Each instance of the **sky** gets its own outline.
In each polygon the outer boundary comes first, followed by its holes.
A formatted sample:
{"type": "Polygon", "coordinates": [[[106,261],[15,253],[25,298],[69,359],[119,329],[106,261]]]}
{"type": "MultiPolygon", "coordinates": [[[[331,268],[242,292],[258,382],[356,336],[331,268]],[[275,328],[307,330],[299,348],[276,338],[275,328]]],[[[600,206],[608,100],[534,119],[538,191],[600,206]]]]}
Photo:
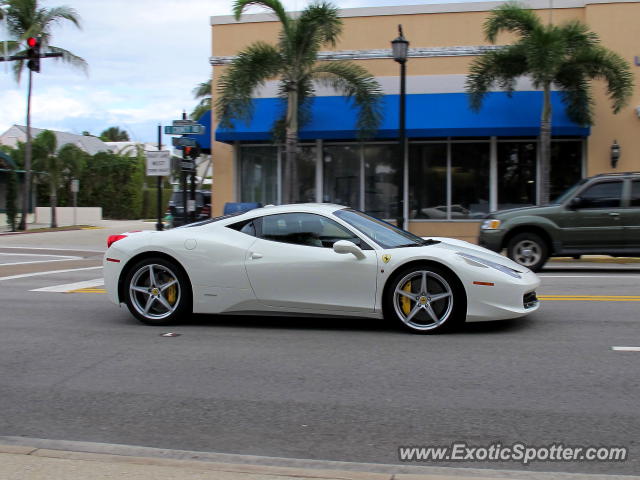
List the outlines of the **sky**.
{"type": "MultiPolygon", "coordinates": [[[[132,140],[143,142],[157,142],[157,125],[169,125],[172,120],[180,118],[183,110],[190,112],[197,103],[192,94],[194,87],[210,78],[210,15],[231,15],[232,0],[40,0],[40,4],[49,8],[64,5],[75,9],[82,21],[82,31],[66,21],[53,29],[52,43],[84,58],[90,66],[87,73],[52,59],[41,59],[41,73],[35,74],[32,107],[32,126],[80,134],[85,130],[96,136],[110,126],[117,126],[127,131],[132,140]]],[[[26,74],[18,85],[11,71],[4,66],[10,62],[0,62],[0,135],[13,124],[26,125],[26,74]]],[[[335,4],[342,8],[370,6],[442,3],[447,1],[413,0],[336,0],[335,4]]],[[[286,8],[292,11],[303,9],[307,4],[307,0],[282,0],[286,8]]],[[[4,40],[7,34],[0,28],[0,40],[4,40]]],[[[248,13],[260,12],[254,6],[248,13]]],[[[163,137],[164,145],[171,139],[163,137]]]]}

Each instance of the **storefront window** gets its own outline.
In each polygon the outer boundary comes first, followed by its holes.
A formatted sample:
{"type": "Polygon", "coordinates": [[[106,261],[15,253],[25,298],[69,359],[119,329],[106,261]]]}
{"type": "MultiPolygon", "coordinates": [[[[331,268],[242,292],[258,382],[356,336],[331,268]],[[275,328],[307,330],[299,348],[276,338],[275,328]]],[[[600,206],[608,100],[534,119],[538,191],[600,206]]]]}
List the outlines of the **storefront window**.
{"type": "Polygon", "coordinates": [[[564,192],[568,188],[578,182],[582,177],[582,141],[554,141],[551,146],[550,191],[550,199],[554,199],[564,192]]]}
{"type": "Polygon", "coordinates": [[[241,147],[240,152],[240,196],[242,202],[259,202],[265,204],[277,204],[277,147],[265,146],[258,147],[241,147]]]}
{"type": "Polygon", "coordinates": [[[333,145],[331,146],[325,146],[323,152],[323,201],[347,206],[358,209],[360,208],[360,145],[333,145]]]}
{"type": "Polygon", "coordinates": [[[413,219],[447,219],[446,193],[447,144],[443,143],[435,143],[433,144],[414,144],[409,146],[409,217],[413,219]]]}
{"type": "Polygon", "coordinates": [[[490,145],[487,141],[480,143],[451,143],[451,200],[450,215],[451,220],[462,219],[474,219],[483,218],[489,211],[490,173],[490,145]]]}
{"type": "MultiPolygon", "coordinates": [[[[291,203],[307,203],[316,201],[315,185],[316,171],[316,146],[301,146],[296,157],[296,161],[291,171],[292,177],[292,196],[291,203]]],[[[283,147],[282,151],[283,161],[285,153],[283,147]]],[[[281,162],[284,168],[285,162],[281,162]]]]}
{"type": "Polygon", "coordinates": [[[537,151],[536,140],[527,142],[498,142],[497,150],[498,170],[498,209],[506,209],[536,204],[536,159],[537,151]]]}
{"type": "Polygon", "coordinates": [[[401,164],[398,154],[400,147],[396,144],[381,144],[379,145],[365,145],[364,150],[365,174],[365,211],[372,216],[383,219],[392,219],[397,217],[399,205],[399,182],[403,180],[400,174],[401,164]]]}

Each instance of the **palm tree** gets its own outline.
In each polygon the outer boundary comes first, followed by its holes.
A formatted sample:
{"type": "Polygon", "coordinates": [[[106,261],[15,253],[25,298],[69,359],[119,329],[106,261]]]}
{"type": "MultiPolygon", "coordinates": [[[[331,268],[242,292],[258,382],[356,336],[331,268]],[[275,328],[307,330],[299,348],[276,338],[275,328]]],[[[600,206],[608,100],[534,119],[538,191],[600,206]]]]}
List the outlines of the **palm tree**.
{"type": "Polygon", "coordinates": [[[561,90],[568,118],[581,125],[592,125],[594,103],[589,82],[594,79],[604,80],[614,113],[618,113],[627,103],[633,91],[633,75],[627,62],[617,54],[600,45],[598,36],[577,20],[569,21],[560,25],[546,24],[531,10],[516,2],[508,2],[494,9],[484,25],[484,32],[488,42],[495,43],[499,33],[508,32],[518,36],[516,42],[503,48],[489,52],[478,58],[472,63],[466,85],[472,109],[479,111],[486,93],[495,84],[512,94],[517,77],[529,75],[535,88],[543,90],[543,105],[540,130],[541,162],[541,203],[549,203],[551,127],[552,110],[550,97],[552,85],[561,90]]]}
{"type": "Polygon", "coordinates": [[[361,137],[373,134],[381,121],[380,100],[381,88],[373,76],[362,67],[350,62],[339,61],[318,63],[318,53],[324,45],[335,46],[342,29],[342,23],[336,7],[322,0],[315,1],[297,16],[288,16],[280,0],[234,0],[234,14],[238,21],[247,6],[258,5],[271,11],[282,24],[278,42],[275,46],[261,41],[255,42],[239,53],[219,80],[217,88],[216,113],[221,125],[226,128],[233,128],[233,119],[249,120],[252,115],[252,93],[269,79],[280,79],[279,95],[286,103],[286,112],[274,125],[274,137],[285,140],[282,198],[284,203],[291,203],[293,186],[297,183],[295,163],[299,130],[310,118],[310,101],[314,94],[316,83],[328,86],[354,100],[359,109],[357,125],[361,137]]]}
{"type": "Polygon", "coordinates": [[[101,133],[99,137],[101,141],[108,142],[123,142],[130,141],[130,138],[128,134],[125,130],[121,130],[118,126],[114,126],[106,129],[101,133]]]}
{"type": "Polygon", "coordinates": [[[57,192],[60,184],[62,173],[62,163],[57,153],[57,140],[55,134],[49,130],[45,130],[36,136],[33,143],[34,165],[37,165],[45,173],[48,180],[51,212],[51,228],[57,228],[57,223],[56,209],[57,205],[57,192]]]}
{"type": "MultiPolygon", "coordinates": [[[[24,41],[30,37],[39,37],[41,44],[41,52],[62,53],[61,60],[71,65],[86,70],[87,64],[85,60],[65,49],[51,45],[52,27],[66,20],[80,29],[80,20],[74,9],[65,6],[48,8],[41,6],[37,0],[4,0],[4,4],[9,7],[6,11],[6,20],[9,33],[14,40],[7,42],[8,52],[14,52],[18,55],[26,55],[24,48],[24,41]]],[[[32,148],[31,147],[31,103],[33,76],[29,69],[27,101],[27,138],[25,156],[25,185],[30,185],[32,148]]],[[[22,230],[26,229],[26,218],[28,214],[29,198],[29,190],[25,189],[23,196],[22,214],[19,229],[22,230]]],[[[17,60],[13,66],[16,79],[19,83],[25,64],[24,60],[17,60]]]]}
{"type": "Polygon", "coordinates": [[[200,119],[202,115],[211,109],[212,101],[212,83],[210,79],[206,82],[201,83],[193,89],[193,94],[195,99],[200,99],[200,101],[191,113],[190,116],[192,120],[196,120],[200,119]]]}

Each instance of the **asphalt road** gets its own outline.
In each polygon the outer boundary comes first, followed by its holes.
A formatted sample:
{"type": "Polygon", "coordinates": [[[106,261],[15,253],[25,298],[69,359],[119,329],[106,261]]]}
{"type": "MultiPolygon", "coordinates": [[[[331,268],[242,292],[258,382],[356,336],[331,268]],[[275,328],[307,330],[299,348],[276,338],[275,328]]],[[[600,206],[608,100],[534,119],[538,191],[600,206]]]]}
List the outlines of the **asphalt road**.
{"type": "MultiPolygon", "coordinates": [[[[521,441],[537,446],[559,443],[567,445],[627,446],[631,457],[625,463],[534,463],[528,470],[631,474],[640,472],[640,352],[613,351],[612,346],[640,346],[640,303],[619,296],[640,296],[640,265],[558,265],[545,271],[540,294],[549,298],[537,313],[521,320],[466,325],[460,332],[433,336],[408,335],[380,321],[302,318],[197,316],[186,325],[170,328],[141,326],[125,310],[111,304],[99,288],[99,252],[91,251],[6,249],[0,239],[0,435],[124,444],[187,450],[376,463],[398,463],[398,447],[446,445],[461,441],[480,446],[498,441],[505,445],[521,441]],[[74,284],[74,294],[31,290],[74,284]],[[571,300],[555,295],[585,295],[591,299],[571,300]],[[24,276],[43,269],[71,271],[24,276]],[[8,265],[39,260],[57,260],[41,264],[8,265]],[[180,333],[177,337],[161,337],[166,332],[180,333]]],[[[504,469],[525,469],[515,463],[442,463],[428,465],[504,469]]]]}

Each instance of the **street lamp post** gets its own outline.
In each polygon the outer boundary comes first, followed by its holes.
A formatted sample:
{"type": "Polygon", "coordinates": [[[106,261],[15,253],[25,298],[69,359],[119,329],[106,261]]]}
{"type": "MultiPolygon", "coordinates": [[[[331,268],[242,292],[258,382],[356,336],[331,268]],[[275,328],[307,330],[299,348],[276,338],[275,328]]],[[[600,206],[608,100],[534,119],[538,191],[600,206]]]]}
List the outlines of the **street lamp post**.
{"type": "Polygon", "coordinates": [[[401,165],[400,172],[399,193],[396,225],[400,228],[404,228],[405,221],[404,216],[405,172],[407,167],[406,162],[406,65],[408,54],[409,41],[405,39],[403,34],[402,25],[398,25],[399,36],[391,42],[393,59],[400,64],[400,87],[399,120],[399,145],[401,165]]]}

